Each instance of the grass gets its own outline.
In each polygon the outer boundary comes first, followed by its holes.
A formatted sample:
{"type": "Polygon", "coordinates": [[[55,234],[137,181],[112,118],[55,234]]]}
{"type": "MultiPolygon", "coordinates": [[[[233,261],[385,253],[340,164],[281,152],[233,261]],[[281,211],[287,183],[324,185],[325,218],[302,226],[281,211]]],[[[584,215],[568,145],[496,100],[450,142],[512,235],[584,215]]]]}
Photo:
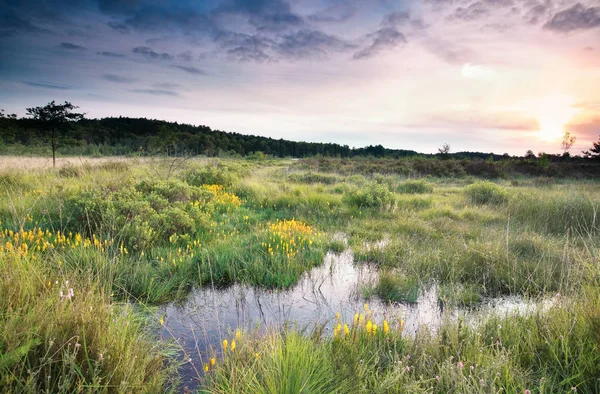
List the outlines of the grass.
{"type": "MultiPolygon", "coordinates": [[[[72,163],[55,170],[12,168],[0,173],[0,322],[0,392],[152,392],[177,391],[178,348],[155,337],[161,323],[150,306],[183,299],[196,287],[241,283],[275,290],[293,287],[305,272],[320,264],[327,250],[339,252],[350,246],[357,264],[371,264],[380,271],[362,295],[388,302],[415,303],[419,289],[438,284],[442,305],[476,308],[490,298],[508,296],[544,299],[560,294],[560,301],[549,309],[522,316],[484,316],[474,325],[448,318],[437,332],[420,329],[416,336],[407,336],[398,321],[384,323],[363,310],[362,322],[338,319],[333,336],[323,327],[302,331],[288,327],[243,336],[234,352],[215,353],[216,364],[209,366],[201,388],[207,392],[498,392],[564,392],[576,387],[579,392],[600,392],[600,337],[600,236],[597,216],[600,194],[597,182],[521,178],[488,182],[475,177],[404,179],[413,173],[370,171],[396,163],[363,161],[344,163],[343,172],[321,165],[307,169],[287,161],[201,160],[161,160],[102,162],[97,165],[72,163]]],[[[398,163],[416,170],[423,163],[398,163]]],[[[455,165],[443,162],[440,172],[455,165]]]]}

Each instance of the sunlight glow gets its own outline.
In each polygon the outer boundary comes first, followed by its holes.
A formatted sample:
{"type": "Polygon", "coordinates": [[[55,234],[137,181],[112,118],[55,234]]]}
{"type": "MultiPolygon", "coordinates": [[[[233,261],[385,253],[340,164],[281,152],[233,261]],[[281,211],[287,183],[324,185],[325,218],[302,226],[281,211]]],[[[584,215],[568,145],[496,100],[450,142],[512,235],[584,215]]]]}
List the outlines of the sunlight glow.
{"type": "Polygon", "coordinates": [[[548,141],[557,141],[563,137],[565,125],[573,118],[577,111],[573,106],[575,99],[565,95],[556,94],[547,96],[535,101],[531,107],[531,111],[539,123],[539,129],[538,136],[541,140],[548,141]]]}

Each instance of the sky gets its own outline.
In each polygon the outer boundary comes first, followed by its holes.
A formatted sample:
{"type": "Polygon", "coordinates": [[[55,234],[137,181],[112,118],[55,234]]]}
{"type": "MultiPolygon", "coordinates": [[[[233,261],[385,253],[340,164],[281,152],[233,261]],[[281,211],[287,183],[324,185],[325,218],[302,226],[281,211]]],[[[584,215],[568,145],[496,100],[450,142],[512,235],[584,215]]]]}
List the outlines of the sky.
{"type": "Polygon", "coordinates": [[[145,117],[206,126],[227,131],[304,141],[334,142],[356,147],[381,144],[387,147],[431,153],[447,142],[453,151],[475,151],[523,155],[527,149],[559,154],[565,130],[578,137],[571,154],[587,149],[600,137],[600,0],[294,0],[110,0],[0,0],[0,108],[24,117],[26,107],[41,106],[52,100],[73,102],[90,118],[113,116],[145,117]]]}

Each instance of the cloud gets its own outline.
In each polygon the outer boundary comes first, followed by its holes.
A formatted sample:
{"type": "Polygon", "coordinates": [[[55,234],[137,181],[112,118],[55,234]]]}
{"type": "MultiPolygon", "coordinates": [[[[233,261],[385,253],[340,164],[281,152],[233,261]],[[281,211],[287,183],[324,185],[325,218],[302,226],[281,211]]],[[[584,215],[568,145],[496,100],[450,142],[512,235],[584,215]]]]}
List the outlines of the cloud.
{"type": "Polygon", "coordinates": [[[22,83],[29,86],[33,87],[40,88],[55,90],[70,90],[70,88],[68,87],[57,85],[46,83],[42,83],[26,81],[23,81],[22,83]]]}
{"type": "Polygon", "coordinates": [[[96,53],[101,56],[116,58],[122,58],[126,57],[124,55],[108,51],[100,51],[96,53]]]}
{"type": "Polygon", "coordinates": [[[532,7],[525,13],[524,18],[525,21],[530,24],[537,24],[541,22],[541,20],[546,18],[548,14],[551,9],[551,6],[549,2],[544,3],[546,4],[537,4],[532,7]]]}
{"type": "Polygon", "coordinates": [[[180,87],[181,85],[174,83],[165,82],[163,83],[156,83],[151,86],[153,86],[162,89],[168,90],[172,90],[180,87]]]}
{"type": "Polygon", "coordinates": [[[489,129],[515,131],[535,131],[539,130],[539,124],[535,119],[525,117],[521,114],[512,112],[498,112],[460,111],[459,112],[431,113],[423,122],[409,125],[413,127],[437,128],[450,129],[460,129],[465,132],[476,131],[483,129],[489,129]]]}
{"type": "Polygon", "coordinates": [[[266,62],[275,60],[267,52],[277,44],[274,41],[262,35],[251,35],[242,33],[238,33],[230,31],[223,31],[214,36],[214,40],[222,49],[226,50],[226,54],[232,59],[242,62],[266,62]]]}
{"type": "Polygon", "coordinates": [[[130,29],[134,29],[143,32],[156,32],[161,31],[181,32],[187,35],[191,35],[195,33],[207,34],[213,31],[215,27],[211,19],[207,15],[200,13],[189,6],[182,5],[177,2],[177,6],[161,6],[157,4],[145,4],[138,7],[132,8],[125,7],[122,12],[125,17],[120,24],[130,29]]]}
{"type": "Polygon", "coordinates": [[[112,82],[119,83],[131,83],[135,81],[135,79],[118,75],[114,74],[102,74],[102,79],[112,82]]]}
{"type": "Polygon", "coordinates": [[[308,16],[307,19],[312,22],[319,23],[344,22],[353,17],[356,13],[357,9],[356,4],[350,1],[345,2],[337,3],[330,5],[324,9],[316,12],[308,16]]]}
{"type": "Polygon", "coordinates": [[[454,20],[473,21],[489,16],[490,12],[482,1],[478,1],[473,3],[466,7],[460,7],[456,8],[452,14],[447,19],[454,20]]]}
{"type": "Polygon", "coordinates": [[[112,21],[107,23],[112,29],[122,34],[126,34],[130,33],[130,31],[129,27],[122,23],[112,21]]]}
{"type": "Polygon", "coordinates": [[[413,19],[408,11],[397,11],[385,15],[382,20],[381,25],[385,27],[397,27],[401,26],[406,27],[406,26],[411,27],[417,30],[425,29],[425,23],[420,19],[413,19]]]}
{"type": "MultiPolygon", "coordinates": [[[[580,119],[566,125],[565,128],[568,131],[574,133],[581,142],[588,141],[597,141],[600,137],[600,114],[596,113],[597,115],[584,120],[585,119],[580,119]]],[[[591,143],[590,146],[591,149],[591,143]]]]}
{"type": "Polygon", "coordinates": [[[580,29],[582,30],[600,27],[600,7],[586,7],[580,3],[578,3],[573,6],[557,13],[544,25],[545,29],[561,32],[569,32],[580,29]]]}
{"type": "Polygon", "coordinates": [[[369,58],[386,50],[392,49],[407,43],[405,36],[392,27],[387,27],[380,29],[374,33],[369,34],[367,37],[372,39],[372,43],[367,47],[353,54],[353,59],[362,59],[369,58]]]}
{"type": "Polygon", "coordinates": [[[177,58],[187,62],[191,61],[193,59],[193,55],[191,51],[187,51],[177,55],[177,58]]]}
{"type": "Polygon", "coordinates": [[[284,35],[281,40],[277,45],[277,52],[287,58],[294,58],[296,59],[314,57],[325,57],[332,52],[338,52],[355,47],[347,42],[335,36],[331,35],[315,30],[301,30],[293,33],[284,35]]]}
{"type": "Polygon", "coordinates": [[[62,42],[58,47],[62,49],[73,50],[79,51],[83,51],[87,50],[87,48],[83,46],[82,46],[67,42],[62,42]]]}
{"type": "Polygon", "coordinates": [[[286,1],[282,0],[227,0],[216,11],[215,15],[230,14],[242,15],[248,17],[248,22],[260,32],[280,32],[288,29],[301,27],[304,23],[303,18],[299,15],[292,12],[290,4],[286,1]]]}
{"type": "Polygon", "coordinates": [[[188,66],[174,65],[173,67],[181,70],[191,74],[198,75],[205,75],[206,73],[202,70],[195,67],[188,66]]]}
{"type": "Polygon", "coordinates": [[[129,91],[132,91],[130,92],[139,93],[152,95],[159,96],[170,96],[175,97],[180,95],[176,92],[170,90],[154,89],[134,89],[129,91]]]}
{"type": "Polygon", "coordinates": [[[154,51],[149,47],[144,46],[140,46],[132,49],[133,53],[141,55],[147,58],[147,59],[156,60],[172,60],[173,56],[167,53],[158,53],[154,51]]]}
{"type": "Polygon", "coordinates": [[[24,33],[37,34],[48,34],[50,31],[34,25],[30,20],[22,18],[12,10],[8,9],[0,12],[0,37],[9,37],[24,33]]]}
{"type": "Polygon", "coordinates": [[[432,37],[423,41],[423,44],[426,49],[446,62],[450,64],[462,64],[467,63],[476,56],[470,49],[455,43],[438,38],[432,37]]]}

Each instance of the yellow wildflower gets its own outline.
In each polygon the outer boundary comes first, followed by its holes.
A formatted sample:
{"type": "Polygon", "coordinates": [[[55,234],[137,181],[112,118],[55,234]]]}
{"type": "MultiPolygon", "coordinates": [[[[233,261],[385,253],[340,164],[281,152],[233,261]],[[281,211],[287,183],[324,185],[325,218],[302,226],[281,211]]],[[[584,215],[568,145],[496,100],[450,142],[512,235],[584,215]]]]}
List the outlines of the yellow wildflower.
{"type": "Polygon", "coordinates": [[[369,332],[369,335],[372,331],[373,325],[371,321],[372,320],[368,320],[367,324],[366,325],[366,330],[368,334],[369,332]]]}
{"type": "Polygon", "coordinates": [[[227,351],[228,347],[228,340],[226,339],[224,339],[222,343],[223,350],[226,351],[227,351]]]}
{"type": "Polygon", "coordinates": [[[210,365],[213,366],[216,364],[216,360],[213,356],[213,358],[210,358],[210,365]]]}
{"type": "Polygon", "coordinates": [[[235,340],[232,340],[231,343],[231,351],[235,351],[236,345],[235,340]]]}
{"type": "Polygon", "coordinates": [[[384,319],[383,326],[383,330],[385,335],[387,335],[389,332],[389,325],[387,321],[385,320],[384,319]]]}
{"type": "Polygon", "coordinates": [[[348,325],[346,324],[344,324],[344,331],[345,335],[348,335],[350,331],[348,325]]]}

